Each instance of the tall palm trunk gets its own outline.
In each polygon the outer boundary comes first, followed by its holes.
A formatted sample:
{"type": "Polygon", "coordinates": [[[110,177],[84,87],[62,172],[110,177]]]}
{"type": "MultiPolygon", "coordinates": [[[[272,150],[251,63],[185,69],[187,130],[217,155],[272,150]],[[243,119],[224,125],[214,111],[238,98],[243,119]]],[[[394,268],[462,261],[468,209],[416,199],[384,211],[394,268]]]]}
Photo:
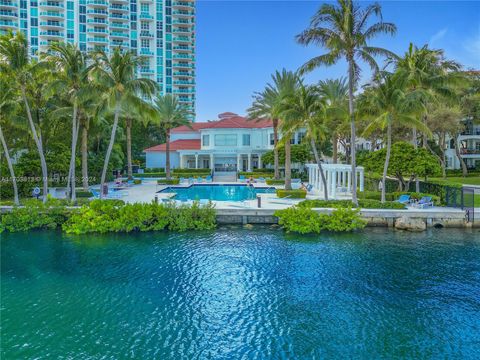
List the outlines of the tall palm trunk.
{"type": "Polygon", "coordinates": [[[328,201],[328,185],[327,185],[325,176],[321,162],[320,156],[319,156],[315,142],[313,139],[310,139],[310,143],[317,165],[319,169],[324,189],[324,199],[328,201]]]}
{"type": "Polygon", "coordinates": [[[88,177],[88,125],[87,118],[83,123],[82,129],[81,146],[81,151],[82,173],[82,183],[83,189],[84,191],[88,191],[89,184],[88,177]]]}
{"type": "Polygon", "coordinates": [[[279,169],[279,157],[277,145],[278,143],[278,120],[274,119],[273,122],[273,126],[274,146],[274,150],[273,148],[274,156],[274,178],[278,180],[280,178],[279,169]]]}
{"type": "Polygon", "coordinates": [[[27,99],[25,87],[26,86],[22,85],[21,90],[22,99],[23,99],[27,114],[27,116],[34,140],[39,154],[43,181],[43,203],[46,203],[47,199],[48,191],[48,175],[47,166],[43,150],[43,147],[41,139],[38,134],[34,124],[32,116],[30,107],[27,99]]]}
{"type": "Polygon", "coordinates": [[[381,197],[381,201],[383,204],[386,200],[386,180],[389,163],[391,151],[391,123],[391,119],[388,120],[387,129],[387,145],[386,156],[382,177],[382,186],[381,197]]]}
{"type": "Polygon", "coordinates": [[[457,158],[458,158],[462,168],[462,176],[464,177],[468,176],[468,170],[464,161],[462,157],[461,156],[458,141],[458,134],[454,134],[454,138],[453,136],[455,146],[455,150],[457,158]]]}
{"type": "Polygon", "coordinates": [[[131,180],[133,179],[132,163],[131,134],[132,121],[131,118],[127,117],[126,120],[126,132],[127,152],[127,169],[128,179],[131,180]]]}
{"type": "Polygon", "coordinates": [[[75,103],[73,107],[72,126],[72,133],[71,150],[71,154],[69,170],[69,182],[70,186],[67,185],[67,192],[70,191],[72,201],[76,201],[76,182],[75,169],[76,151],[76,147],[78,135],[77,117],[78,113],[77,105],[75,103]]]}
{"type": "Polygon", "coordinates": [[[333,152],[332,157],[333,163],[337,163],[338,159],[338,136],[335,132],[332,137],[332,150],[333,152]]]}
{"type": "Polygon", "coordinates": [[[353,92],[354,80],[354,76],[353,59],[349,59],[348,64],[349,62],[349,110],[351,126],[350,150],[351,152],[351,169],[352,191],[352,201],[356,207],[358,206],[357,193],[356,164],[356,150],[355,146],[356,140],[356,134],[354,112],[354,96],[353,92]]]}
{"type": "Polygon", "coordinates": [[[291,184],[291,149],[290,138],[288,138],[285,143],[284,149],[285,151],[285,190],[290,190],[292,189],[291,184]]]}
{"type": "Polygon", "coordinates": [[[166,130],[166,155],[165,153],[166,158],[165,165],[166,175],[166,179],[169,180],[170,180],[171,176],[170,165],[170,130],[168,127],[166,130]]]}
{"type": "MultiPolygon", "coordinates": [[[[415,151],[418,147],[417,140],[417,131],[416,127],[413,127],[412,132],[412,143],[414,147],[415,151]]],[[[417,176],[415,178],[415,182],[416,192],[419,193],[420,191],[420,189],[419,180],[417,176]]]]}
{"type": "Polygon", "coordinates": [[[19,201],[18,190],[16,179],[12,163],[8,148],[3,134],[2,128],[0,126],[0,140],[2,143],[8,166],[12,180],[14,196],[14,203],[15,205],[19,205],[19,201]]]}
{"type": "Polygon", "coordinates": [[[110,139],[105,158],[101,177],[101,181],[100,198],[103,198],[104,194],[103,192],[106,178],[106,174],[108,169],[109,162],[111,154],[115,140],[116,133],[118,125],[120,107],[117,99],[117,104],[115,108],[114,117],[114,121],[111,133],[110,139]]]}

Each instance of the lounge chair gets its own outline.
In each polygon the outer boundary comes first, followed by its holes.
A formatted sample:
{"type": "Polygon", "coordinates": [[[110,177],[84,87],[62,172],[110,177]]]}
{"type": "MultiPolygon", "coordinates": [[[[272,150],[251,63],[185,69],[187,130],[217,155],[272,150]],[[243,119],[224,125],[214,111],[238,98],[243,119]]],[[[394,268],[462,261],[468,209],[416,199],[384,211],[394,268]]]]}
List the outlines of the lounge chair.
{"type": "Polygon", "coordinates": [[[265,183],[266,182],[265,178],[261,177],[260,177],[257,179],[259,183],[265,183]]]}
{"type": "Polygon", "coordinates": [[[196,180],[192,177],[191,176],[188,180],[189,185],[190,184],[193,184],[195,181],[196,180]]]}
{"type": "Polygon", "coordinates": [[[182,183],[186,181],[186,179],[182,177],[179,178],[179,183],[182,183]]]}
{"type": "Polygon", "coordinates": [[[246,180],[245,176],[244,175],[240,175],[239,177],[239,181],[241,182],[245,182],[246,180]]]}
{"type": "Polygon", "coordinates": [[[295,178],[296,179],[291,179],[291,186],[293,190],[297,190],[301,188],[301,179],[295,178]]]}
{"type": "Polygon", "coordinates": [[[424,196],[414,205],[422,209],[426,207],[430,207],[433,206],[433,202],[431,197],[429,196],[424,196]]]}
{"type": "Polygon", "coordinates": [[[312,184],[308,184],[306,187],[307,193],[312,191],[313,187],[313,185],[312,184]]]}
{"type": "Polygon", "coordinates": [[[400,195],[400,197],[396,200],[394,201],[402,204],[406,204],[405,205],[409,203],[410,203],[410,195],[404,194],[405,195],[400,195]]]}
{"type": "Polygon", "coordinates": [[[198,177],[197,180],[198,183],[202,183],[203,182],[203,178],[202,177],[198,177]]]}
{"type": "Polygon", "coordinates": [[[208,175],[206,178],[206,182],[212,182],[213,180],[211,175],[208,175]]]}

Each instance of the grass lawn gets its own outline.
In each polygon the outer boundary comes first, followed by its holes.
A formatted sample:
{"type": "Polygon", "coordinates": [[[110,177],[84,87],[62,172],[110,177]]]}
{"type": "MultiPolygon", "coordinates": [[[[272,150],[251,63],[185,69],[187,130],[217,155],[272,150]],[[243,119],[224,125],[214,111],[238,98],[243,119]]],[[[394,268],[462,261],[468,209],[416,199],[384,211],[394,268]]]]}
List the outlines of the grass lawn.
{"type": "Polygon", "coordinates": [[[440,177],[438,178],[428,178],[432,180],[446,182],[463,184],[468,185],[480,185],[480,176],[463,177],[459,176],[460,177],[448,177],[445,179],[440,177]]]}

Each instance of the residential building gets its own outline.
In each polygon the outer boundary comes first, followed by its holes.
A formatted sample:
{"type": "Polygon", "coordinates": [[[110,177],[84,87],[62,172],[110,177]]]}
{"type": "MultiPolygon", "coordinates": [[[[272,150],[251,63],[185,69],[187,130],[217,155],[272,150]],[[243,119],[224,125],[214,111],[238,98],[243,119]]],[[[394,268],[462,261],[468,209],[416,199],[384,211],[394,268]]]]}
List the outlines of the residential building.
{"type": "MultiPolygon", "coordinates": [[[[480,124],[476,124],[471,120],[465,120],[465,130],[458,136],[457,140],[459,145],[460,155],[469,169],[480,168],[480,124]]],[[[452,138],[447,141],[447,148],[445,153],[447,168],[450,169],[460,169],[461,165],[455,150],[455,143],[452,138]]]]}
{"type": "MultiPolygon", "coordinates": [[[[193,123],[191,128],[183,126],[172,129],[170,145],[170,159],[172,168],[206,168],[216,172],[250,171],[256,168],[263,168],[262,155],[268,151],[273,150],[274,138],[272,120],[249,120],[236,114],[227,112],[219,115],[219,120],[214,121],[193,123]]],[[[165,168],[166,143],[143,150],[146,154],[146,168],[165,168]]],[[[299,144],[305,135],[304,129],[294,134],[291,140],[291,144],[299,144]]]]}
{"type": "Polygon", "coordinates": [[[124,50],[130,50],[143,57],[146,61],[138,69],[139,76],[154,80],[158,83],[162,94],[172,93],[178,96],[180,101],[189,109],[193,121],[195,108],[195,0],[42,0],[37,1],[17,0],[0,0],[0,33],[4,33],[10,29],[14,31],[22,30],[28,38],[30,55],[37,58],[39,53],[44,52],[52,42],[68,42],[77,44],[82,51],[103,50],[107,53],[118,47],[124,50]]]}

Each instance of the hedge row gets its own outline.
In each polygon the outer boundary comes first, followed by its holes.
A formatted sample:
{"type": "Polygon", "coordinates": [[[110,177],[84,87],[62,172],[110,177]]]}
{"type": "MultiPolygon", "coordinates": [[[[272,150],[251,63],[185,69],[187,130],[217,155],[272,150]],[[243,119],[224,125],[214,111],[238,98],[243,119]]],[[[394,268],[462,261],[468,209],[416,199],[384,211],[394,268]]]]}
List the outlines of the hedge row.
{"type": "Polygon", "coordinates": [[[161,180],[157,180],[157,184],[160,185],[175,185],[179,184],[180,180],[178,179],[174,179],[166,180],[168,179],[163,179],[161,180]]]}
{"type": "Polygon", "coordinates": [[[295,190],[290,190],[278,189],[277,188],[276,193],[279,198],[284,198],[286,197],[294,199],[302,199],[306,198],[307,192],[304,190],[297,189],[295,190]]]}
{"type": "Polygon", "coordinates": [[[266,179],[266,184],[269,185],[282,185],[286,182],[285,181],[284,179],[275,180],[277,179],[266,179]]]}
{"type": "Polygon", "coordinates": [[[66,233],[80,234],[98,232],[102,233],[109,232],[123,232],[165,230],[177,231],[214,229],[216,225],[216,214],[212,204],[201,206],[195,202],[190,206],[185,205],[179,206],[173,204],[160,204],[153,202],[149,204],[125,204],[120,200],[94,200],[78,209],[65,207],[63,202],[56,200],[50,200],[45,204],[37,200],[30,200],[25,202],[25,206],[19,207],[14,207],[12,211],[2,215],[0,223],[0,233],[5,230],[10,232],[25,231],[36,229],[55,229],[61,227],[66,233]]]}
{"type": "MultiPolygon", "coordinates": [[[[176,178],[183,177],[187,178],[188,177],[208,176],[211,174],[210,171],[206,171],[200,172],[195,172],[174,173],[172,173],[171,176],[176,178]]],[[[166,177],[166,173],[162,172],[157,172],[159,173],[151,173],[137,174],[136,173],[135,178],[162,178],[166,177]]]]}
{"type": "MultiPolygon", "coordinates": [[[[355,207],[351,200],[319,200],[305,200],[297,204],[301,207],[318,208],[350,208],[355,207]]],[[[388,202],[382,203],[378,200],[366,199],[358,199],[359,208],[370,209],[393,209],[402,210],[406,208],[405,205],[395,202],[388,202]]]]}

